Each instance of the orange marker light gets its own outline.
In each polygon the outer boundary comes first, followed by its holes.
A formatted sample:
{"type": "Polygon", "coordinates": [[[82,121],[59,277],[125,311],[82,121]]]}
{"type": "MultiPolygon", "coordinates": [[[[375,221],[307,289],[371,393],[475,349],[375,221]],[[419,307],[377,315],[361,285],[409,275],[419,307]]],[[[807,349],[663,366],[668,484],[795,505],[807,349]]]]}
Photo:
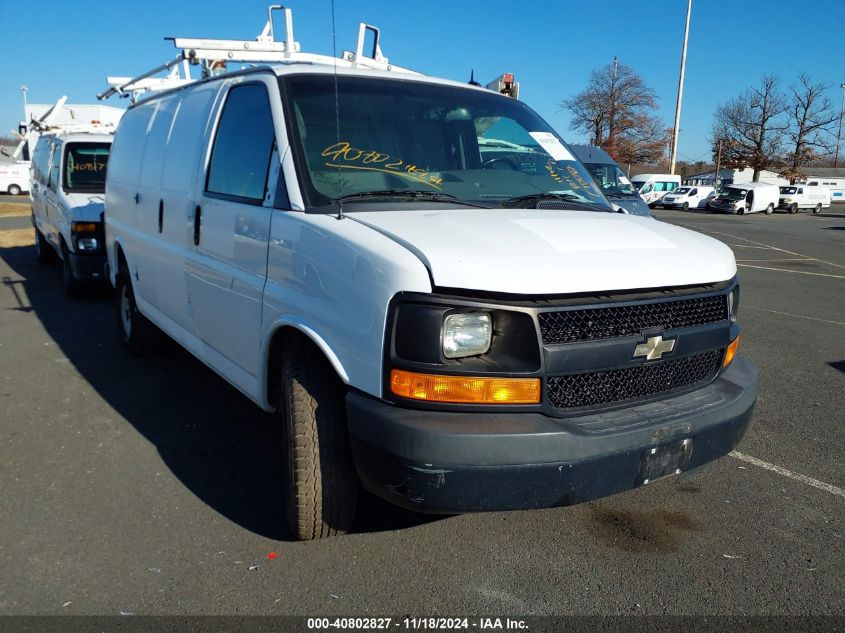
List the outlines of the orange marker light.
{"type": "Polygon", "coordinates": [[[96,233],[98,225],[95,223],[77,222],[72,224],[72,233],[96,233]]]}
{"type": "Polygon", "coordinates": [[[390,379],[391,393],[401,397],[432,402],[482,404],[537,404],[540,400],[540,380],[535,378],[503,378],[437,375],[415,373],[393,368],[390,379]]]}
{"type": "Polygon", "coordinates": [[[740,337],[738,335],[730,344],[727,348],[723,363],[723,368],[727,367],[731,363],[735,356],[738,348],[739,344],[740,337]]]}

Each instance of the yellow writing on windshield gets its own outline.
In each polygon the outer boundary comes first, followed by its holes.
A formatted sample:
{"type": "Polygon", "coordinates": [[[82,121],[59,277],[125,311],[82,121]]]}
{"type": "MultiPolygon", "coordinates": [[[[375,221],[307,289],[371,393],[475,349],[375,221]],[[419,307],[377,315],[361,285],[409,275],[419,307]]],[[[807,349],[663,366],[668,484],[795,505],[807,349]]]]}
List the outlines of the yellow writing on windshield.
{"type": "Polygon", "coordinates": [[[418,166],[393,157],[389,154],[371,150],[365,150],[353,147],[348,142],[342,141],[327,147],[321,152],[321,157],[330,158],[333,162],[326,162],[324,166],[336,168],[375,171],[396,175],[440,189],[443,179],[418,166]]]}
{"type": "Polygon", "coordinates": [[[601,198],[594,183],[588,182],[581,175],[574,166],[568,165],[564,171],[552,158],[546,163],[546,169],[554,180],[569,187],[574,192],[582,192],[594,198],[601,198]]]}
{"type": "Polygon", "coordinates": [[[72,166],[72,171],[75,172],[85,171],[90,172],[100,172],[106,169],[106,163],[86,162],[81,163],[76,161],[72,166]]]}

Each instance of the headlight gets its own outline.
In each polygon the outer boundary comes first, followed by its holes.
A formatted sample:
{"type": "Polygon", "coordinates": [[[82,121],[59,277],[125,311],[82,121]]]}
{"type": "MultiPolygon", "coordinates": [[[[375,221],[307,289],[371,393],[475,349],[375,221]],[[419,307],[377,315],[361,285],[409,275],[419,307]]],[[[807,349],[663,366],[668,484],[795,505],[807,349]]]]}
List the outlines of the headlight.
{"type": "Polygon", "coordinates": [[[728,316],[731,322],[735,322],[737,318],[739,298],[739,287],[737,286],[727,295],[727,304],[728,316]]]}
{"type": "Polygon", "coordinates": [[[451,314],[445,317],[442,329],[442,348],[444,356],[451,359],[477,355],[486,353],[490,349],[492,334],[492,322],[489,314],[478,313],[476,314],[451,314]]]}
{"type": "Polygon", "coordinates": [[[78,250],[83,251],[96,251],[99,246],[97,238],[77,238],[77,244],[78,250]]]}

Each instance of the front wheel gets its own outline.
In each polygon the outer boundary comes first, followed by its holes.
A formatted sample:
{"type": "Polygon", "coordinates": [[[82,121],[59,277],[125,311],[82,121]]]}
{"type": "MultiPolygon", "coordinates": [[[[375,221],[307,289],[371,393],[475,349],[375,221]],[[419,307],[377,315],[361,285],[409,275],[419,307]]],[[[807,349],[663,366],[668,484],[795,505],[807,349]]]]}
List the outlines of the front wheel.
{"type": "Polygon", "coordinates": [[[134,356],[141,357],[149,354],[153,349],[157,332],[154,325],[139,312],[135,299],[134,292],[129,274],[125,268],[121,268],[116,278],[115,307],[118,332],[125,348],[134,356]]]}
{"type": "Polygon", "coordinates": [[[11,195],[15,196],[19,195],[23,192],[22,191],[21,187],[15,184],[13,184],[8,187],[7,192],[11,195]]]}
{"type": "Polygon", "coordinates": [[[74,275],[70,260],[70,252],[63,240],[61,246],[62,250],[63,284],[65,295],[70,298],[78,298],[81,294],[81,285],[74,275]]]}
{"type": "Polygon", "coordinates": [[[684,202],[682,206],[682,210],[684,211],[688,211],[689,209],[689,204],[688,202],[684,202]]]}
{"type": "Polygon", "coordinates": [[[741,208],[737,210],[737,214],[740,215],[744,215],[746,211],[745,208],[741,208]]]}
{"type": "Polygon", "coordinates": [[[346,421],[343,385],[325,357],[304,338],[291,338],[282,358],[281,410],[283,417],[287,463],[287,477],[285,513],[289,529],[297,540],[311,540],[329,537],[349,531],[353,526],[357,505],[358,481],[352,458],[346,421]]]}
{"type": "Polygon", "coordinates": [[[52,247],[40,231],[35,227],[35,248],[37,261],[42,264],[49,264],[55,262],[55,252],[52,247]]]}
{"type": "Polygon", "coordinates": [[[774,209],[774,205],[770,203],[766,208],[765,210],[765,214],[770,215],[772,214],[774,209]]]}
{"type": "Polygon", "coordinates": [[[813,212],[815,214],[821,213],[822,207],[821,203],[819,203],[814,207],[813,212]]]}
{"type": "Polygon", "coordinates": [[[797,213],[798,209],[798,205],[794,203],[790,206],[789,212],[792,214],[793,214],[797,213]]]}

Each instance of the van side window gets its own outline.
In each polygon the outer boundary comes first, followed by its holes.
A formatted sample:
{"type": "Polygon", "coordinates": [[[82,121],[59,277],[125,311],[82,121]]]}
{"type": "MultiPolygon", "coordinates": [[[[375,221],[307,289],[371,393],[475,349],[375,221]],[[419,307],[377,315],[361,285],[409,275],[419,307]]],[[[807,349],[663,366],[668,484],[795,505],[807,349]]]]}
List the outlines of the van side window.
{"type": "Polygon", "coordinates": [[[689,194],[690,196],[694,196],[698,195],[698,191],[697,188],[693,188],[690,192],[689,194]]]}
{"type": "Polygon", "coordinates": [[[270,161],[274,145],[274,128],[267,90],[263,84],[251,84],[233,87],[228,93],[214,143],[208,174],[206,192],[234,197],[251,203],[260,204],[265,197],[270,161]]]}
{"type": "Polygon", "coordinates": [[[798,194],[803,194],[803,188],[799,188],[797,191],[798,194]]]}
{"type": "Polygon", "coordinates": [[[55,191],[57,188],[61,158],[61,145],[57,143],[53,148],[47,187],[55,191]]]}

